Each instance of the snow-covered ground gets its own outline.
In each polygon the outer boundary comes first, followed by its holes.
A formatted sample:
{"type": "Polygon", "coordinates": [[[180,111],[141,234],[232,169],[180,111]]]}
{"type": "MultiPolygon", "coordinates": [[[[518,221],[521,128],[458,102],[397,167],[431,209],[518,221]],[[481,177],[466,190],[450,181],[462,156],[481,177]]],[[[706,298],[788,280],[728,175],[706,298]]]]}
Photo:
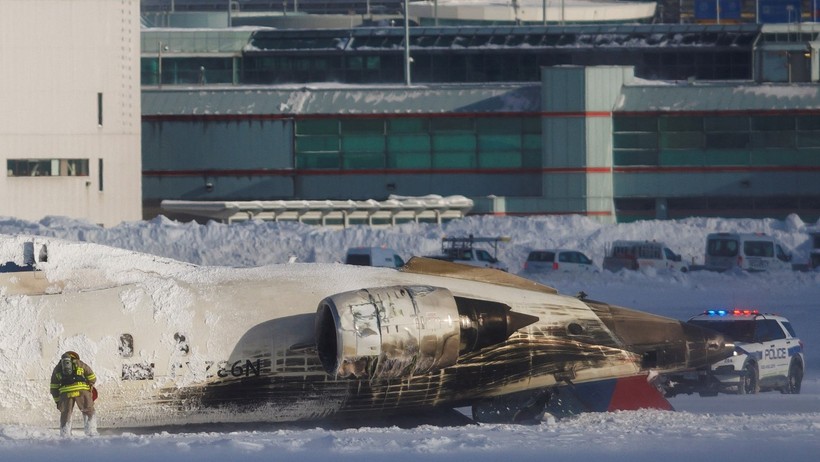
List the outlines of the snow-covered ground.
{"type": "MultiPolygon", "coordinates": [[[[684,273],[647,272],[614,274],[606,272],[575,277],[561,275],[537,279],[570,294],[583,290],[592,298],[681,319],[711,308],[742,307],[783,314],[791,319],[806,348],[807,374],[800,396],[768,392],[756,396],[678,397],[671,400],[677,412],[644,411],[591,414],[560,420],[548,419],[536,426],[490,425],[396,427],[361,424],[357,427],[341,428],[322,424],[290,425],[195,426],[129,431],[103,430],[100,437],[60,440],[57,429],[12,425],[0,426],[0,459],[33,461],[74,460],[163,460],[186,461],[219,460],[419,460],[492,461],[507,457],[528,460],[590,460],[598,456],[615,461],[688,461],[707,457],[722,460],[766,461],[770,460],[815,461],[820,448],[820,272],[760,274],[691,272],[684,273]]],[[[785,220],[734,220],[695,218],[677,221],[650,221],[607,226],[580,216],[519,218],[473,217],[444,225],[406,224],[390,228],[355,227],[342,230],[289,223],[248,222],[234,225],[179,223],[160,218],[105,229],[88,223],[61,218],[49,218],[36,223],[0,218],[0,234],[32,234],[91,242],[155,254],[202,265],[251,266],[284,263],[294,256],[301,262],[341,262],[348,246],[386,245],[395,249],[403,256],[438,254],[443,235],[510,236],[510,242],[501,245],[498,256],[514,271],[521,268],[529,249],[562,247],[583,250],[600,266],[606,244],[617,239],[643,239],[664,241],[690,263],[702,263],[706,234],[717,231],[762,232],[773,235],[794,251],[795,262],[808,261],[809,244],[806,230],[819,224],[806,224],[793,216],[785,220]]]]}

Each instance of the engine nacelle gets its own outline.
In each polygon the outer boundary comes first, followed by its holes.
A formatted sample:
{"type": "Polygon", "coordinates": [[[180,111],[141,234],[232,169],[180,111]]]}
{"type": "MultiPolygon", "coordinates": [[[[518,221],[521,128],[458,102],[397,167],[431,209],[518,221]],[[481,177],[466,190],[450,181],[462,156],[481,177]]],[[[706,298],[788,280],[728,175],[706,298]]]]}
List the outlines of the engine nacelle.
{"type": "Polygon", "coordinates": [[[456,364],[460,347],[460,320],[456,300],[448,289],[425,286],[393,286],[359,290],[334,295],[323,300],[319,305],[316,318],[316,343],[321,362],[328,373],[343,378],[367,378],[377,380],[385,380],[432,372],[456,364]]]}

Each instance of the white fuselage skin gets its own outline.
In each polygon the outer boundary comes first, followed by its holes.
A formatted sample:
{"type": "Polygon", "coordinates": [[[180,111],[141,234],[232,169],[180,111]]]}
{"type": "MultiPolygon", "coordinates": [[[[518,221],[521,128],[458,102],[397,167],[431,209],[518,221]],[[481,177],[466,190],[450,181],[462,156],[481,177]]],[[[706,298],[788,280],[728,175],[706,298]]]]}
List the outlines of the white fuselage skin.
{"type": "MultiPolygon", "coordinates": [[[[592,310],[578,299],[520,287],[387,269],[330,264],[290,264],[248,269],[201,267],[90,244],[48,241],[48,260],[36,263],[37,270],[0,274],[0,373],[4,392],[0,397],[0,424],[55,424],[59,419],[48,391],[51,372],[63,351],[74,350],[97,374],[99,424],[104,428],[224,421],[291,421],[327,417],[348,405],[369,406],[355,401],[348,390],[350,380],[329,375],[317,363],[314,319],[319,303],[330,295],[372,287],[413,286],[447,287],[453,295],[504,303],[516,312],[538,317],[538,321],[512,335],[519,342],[529,342],[536,332],[543,342],[551,338],[542,332],[565,328],[570,322],[609,332],[592,310]],[[195,405],[204,395],[217,405],[204,408],[195,405]],[[244,407],[218,405],[238,400],[244,407]],[[279,390],[277,381],[286,381],[290,388],[279,390]],[[265,390],[263,399],[254,398],[259,390],[265,390]]],[[[422,401],[432,406],[554,385],[555,373],[528,374],[482,383],[480,387],[452,389],[443,388],[422,401]]],[[[633,375],[640,372],[640,356],[616,347],[591,345],[598,360],[591,366],[573,363],[571,372],[576,382],[633,375]]],[[[14,249],[21,239],[0,245],[0,259],[14,249]]],[[[379,384],[363,381],[358,386],[377,388],[379,384]]],[[[399,406],[406,397],[393,397],[399,406]]],[[[452,370],[466,367],[460,360],[452,370]]],[[[442,380],[432,374],[426,381],[442,380]]],[[[395,382],[409,385],[410,379],[395,382]]]]}

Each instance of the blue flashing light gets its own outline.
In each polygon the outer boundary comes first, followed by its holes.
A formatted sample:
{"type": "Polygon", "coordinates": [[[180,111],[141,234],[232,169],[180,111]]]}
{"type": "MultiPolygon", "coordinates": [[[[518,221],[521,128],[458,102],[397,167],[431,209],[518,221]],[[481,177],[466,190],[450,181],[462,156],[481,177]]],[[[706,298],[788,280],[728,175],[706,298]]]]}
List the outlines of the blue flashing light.
{"type": "Polygon", "coordinates": [[[719,309],[721,310],[707,310],[704,314],[711,316],[716,316],[739,315],[756,315],[760,314],[758,310],[739,309],[727,310],[719,309]]]}
{"type": "Polygon", "coordinates": [[[709,310],[705,313],[710,316],[725,316],[729,313],[725,310],[709,310]]]}

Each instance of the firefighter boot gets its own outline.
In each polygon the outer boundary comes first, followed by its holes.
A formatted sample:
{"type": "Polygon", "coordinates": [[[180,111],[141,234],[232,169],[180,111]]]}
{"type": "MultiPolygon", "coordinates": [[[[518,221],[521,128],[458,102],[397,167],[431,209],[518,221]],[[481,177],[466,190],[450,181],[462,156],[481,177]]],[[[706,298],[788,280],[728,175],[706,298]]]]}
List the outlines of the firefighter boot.
{"type": "Polygon", "coordinates": [[[71,438],[71,434],[72,426],[70,419],[66,424],[61,426],[60,429],[60,436],[63,438],[71,438]]]}
{"type": "Polygon", "coordinates": [[[97,427],[96,415],[87,416],[89,415],[83,415],[84,427],[85,434],[88,436],[98,436],[97,427]]]}

